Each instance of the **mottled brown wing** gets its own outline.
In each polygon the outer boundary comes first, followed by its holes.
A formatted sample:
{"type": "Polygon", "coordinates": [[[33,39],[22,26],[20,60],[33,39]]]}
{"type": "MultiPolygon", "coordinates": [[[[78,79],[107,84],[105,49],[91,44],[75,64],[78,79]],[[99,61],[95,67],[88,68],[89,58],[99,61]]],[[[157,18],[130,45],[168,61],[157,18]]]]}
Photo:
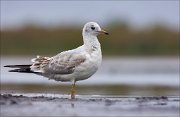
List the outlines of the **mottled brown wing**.
{"type": "Polygon", "coordinates": [[[43,68],[49,64],[50,60],[50,58],[48,57],[37,56],[37,57],[32,59],[31,61],[33,62],[32,66],[30,66],[31,70],[35,72],[43,72],[43,68]]]}
{"type": "Polygon", "coordinates": [[[47,64],[44,68],[45,73],[50,74],[69,74],[73,73],[73,72],[75,68],[76,67],[85,61],[86,59],[85,55],[81,54],[74,53],[70,52],[64,52],[66,53],[61,53],[54,57],[49,61],[48,66],[47,64]]]}

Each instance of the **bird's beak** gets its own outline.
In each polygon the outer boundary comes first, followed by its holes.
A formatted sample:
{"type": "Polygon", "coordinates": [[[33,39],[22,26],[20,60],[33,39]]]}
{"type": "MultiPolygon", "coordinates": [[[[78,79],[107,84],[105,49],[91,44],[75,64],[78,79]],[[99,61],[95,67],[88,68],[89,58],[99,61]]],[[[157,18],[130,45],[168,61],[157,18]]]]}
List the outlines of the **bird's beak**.
{"type": "Polygon", "coordinates": [[[103,30],[99,31],[96,32],[100,32],[98,33],[103,34],[109,35],[109,33],[103,30]]]}

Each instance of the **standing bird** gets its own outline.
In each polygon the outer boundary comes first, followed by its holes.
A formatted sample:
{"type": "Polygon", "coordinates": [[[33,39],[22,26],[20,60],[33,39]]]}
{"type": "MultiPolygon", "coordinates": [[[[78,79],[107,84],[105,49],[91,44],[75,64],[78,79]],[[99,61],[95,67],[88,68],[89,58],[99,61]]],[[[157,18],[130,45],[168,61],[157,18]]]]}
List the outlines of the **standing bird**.
{"type": "Polygon", "coordinates": [[[71,95],[71,99],[75,99],[75,85],[76,81],[88,79],[91,76],[97,71],[101,64],[102,60],[101,46],[97,38],[98,34],[104,34],[108,35],[108,33],[100,28],[100,26],[95,22],[89,22],[84,25],[84,27],[82,32],[83,40],[84,44],[81,46],[72,50],[64,51],[52,57],[46,57],[36,56],[38,57],[32,59],[31,61],[34,62],[30,65],[8,65],[3,67],[8,67],[15,68],[17,69],[9,70],[9,72],[34,73],[38,75],[41,75],[50,79],[52,79],[58,81],[68,81],[72,82],[71,95]]]}

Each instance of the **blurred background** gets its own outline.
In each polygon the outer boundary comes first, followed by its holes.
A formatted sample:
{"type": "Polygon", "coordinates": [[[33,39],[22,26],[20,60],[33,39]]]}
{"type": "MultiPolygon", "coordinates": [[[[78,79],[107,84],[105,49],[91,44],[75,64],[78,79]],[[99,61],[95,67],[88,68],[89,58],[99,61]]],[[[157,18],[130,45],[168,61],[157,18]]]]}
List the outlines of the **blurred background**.
{"type": "Polygon", "coordinates": [[[102,66],[98,72],[90,78],[86,80],[77,83],[77,93],[88,95],[90,94],[99,95],[179,95],[179,90],[180,86],[179,81],[179,39],[180,35],[179,31],[180,19],[179,12],[180,10],[179,1],[89,1],[85,2],[81,1],[1,1],[1,69],[1,92],[5,93],[9,92],[16,93],[52,93],[65,94],[69,93],[70,83],[57,82],[52,80],[31,74],[8,73],[8,69],[3,67],[4,65],[11,64],[31,64],[30,60],[37,55],[46,56],[52,56],[62,51],[72,49],[82,44],[82,37],[81,32],[83,27],[86,22],[93,21],[98,22],[103,29],[111,34],[108,36],[99,35],[99,40],[102,46],[103,58],[102,66]]]}

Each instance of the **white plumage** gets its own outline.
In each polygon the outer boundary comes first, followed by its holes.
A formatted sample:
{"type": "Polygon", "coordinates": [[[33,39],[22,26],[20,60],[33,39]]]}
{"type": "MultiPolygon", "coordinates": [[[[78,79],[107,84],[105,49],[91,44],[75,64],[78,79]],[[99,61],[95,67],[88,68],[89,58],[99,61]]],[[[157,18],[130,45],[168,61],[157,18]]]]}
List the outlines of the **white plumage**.
{"type": "Polygon", "coordinates": [[[93,75],[98,69],[100,67],[102,60],[101,46],[97,38],[97,35],[102,33],[107,34],[109,34],[108,33],[101,29],[99,25],[95,22],[89,22],[85,24],[85,25],[82,32],[83,40],[83,45],[77,48],[70,50],[62,52],[52,57],[45,57],[37,56],[37,58],[33,58],[32,60],[33,64],[27,68],[23,65],[19,65],[7,66],[5,67],[16,67],[21,69],[16,69],[11,71],[16,72],[30,72],[38,74],[57,81],[69,81],[73,83],[71,93],[71,98],[74,98],[75,89],[75,82],[77,81],[86,79],[93,75]]]}

